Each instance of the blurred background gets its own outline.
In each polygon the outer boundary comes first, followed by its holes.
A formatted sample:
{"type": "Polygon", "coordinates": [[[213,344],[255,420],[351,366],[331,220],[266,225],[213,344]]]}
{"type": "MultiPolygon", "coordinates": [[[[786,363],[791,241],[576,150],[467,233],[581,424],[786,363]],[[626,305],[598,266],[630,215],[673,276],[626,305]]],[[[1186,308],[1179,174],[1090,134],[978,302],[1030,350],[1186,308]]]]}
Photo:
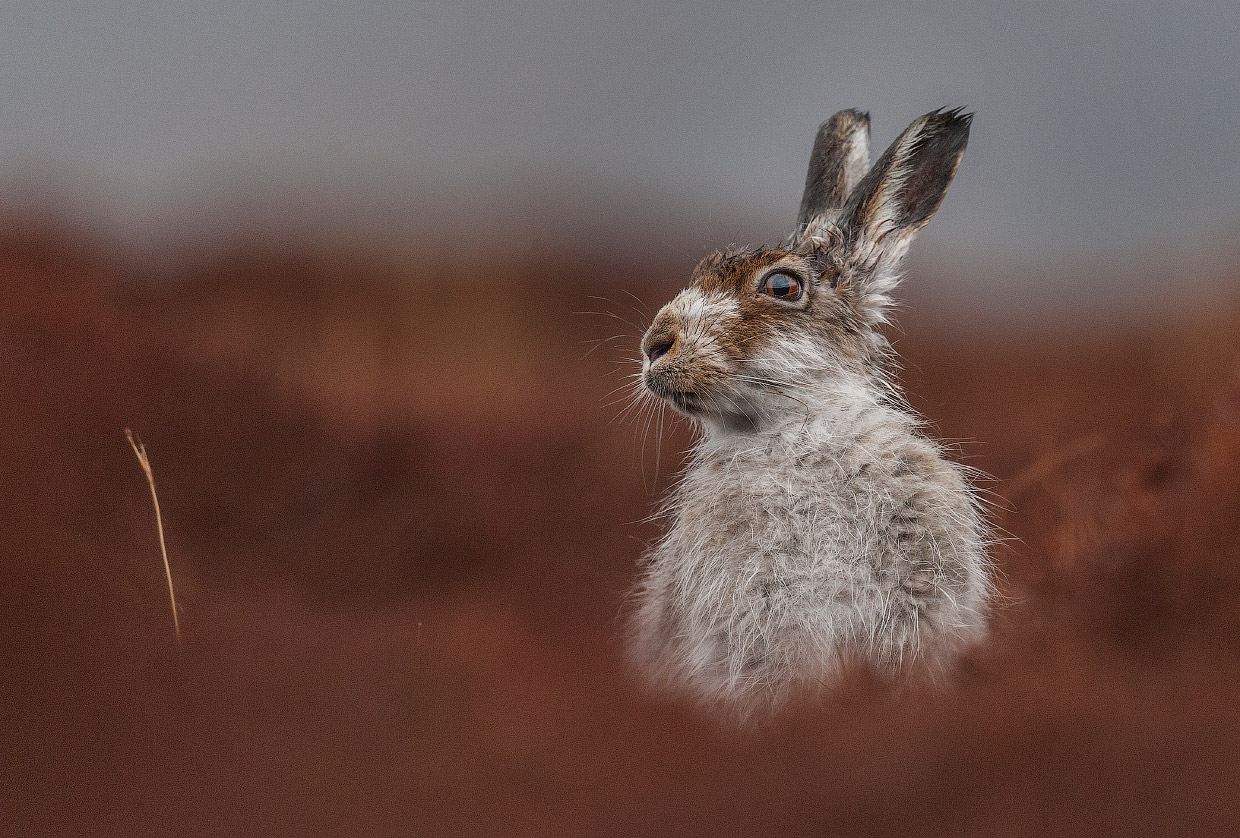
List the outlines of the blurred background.
{"type": "Polygon", "coordinates": [[[0,514],[0,834],[321,834],[941,834],[946,835],[1225,834],[1240,813],[1240,578],[1240,98],[1240,8],[1233,3],[697,4],[258,2],[171,5],[109,0],[10,5],[0,15],[0,514]],[[892,691],[862,671],[757,730],[731,731],[694,706],[645,693],[625,667],[618,639],[626,590],[660,522],[649,520],[694,439],[687,424],[623,413],[643,325],[713,247],[776,241],[792,224],[817,123],[846,106],[872,112],[875,156],[918,114],[957,104],[977,112],[969,148],[944,205],[914,246],[894,339],[910,399],[990,498],[1002,592],[992,640],[966,657],[948,689],[892,691]],[[149,490],[123,429],[146,442],[158,487],[183,635],[174,633],[149,490]]]}
{"type": "Polygon", "coordinates": [[[580,2],[422,3],[213,2],[188,9],[160,3],[109,0],[32,4],[4,11],[0,61],[8,92],[0,106],[0,164],[7,201],[49,194],[107,235],[146,245],[183,246],[187,238],[252,229],[329,231],[414,254],[446,240],[472,246],[482,233],[502,252],[545,245],[627,256],[646,266],[696,258],[706,247],[782,236],[795,210],[814,129],[826,115],[849,106],[872,112],[877,155],[913,118],[936,106],[966,106],[978,113],[967,161],[918,257],[952,269],[939,281],[954,300],[1033,313],[1048,306],[1095,312],[1137,298],[1164,304],[1168,279],[1174,276],[1178,297],[1198,294],[1240,250],[1240,100],[1236,96],[1240,9],[1228,2],[1152,3],[808,3],[593,4],[580,2]]]}

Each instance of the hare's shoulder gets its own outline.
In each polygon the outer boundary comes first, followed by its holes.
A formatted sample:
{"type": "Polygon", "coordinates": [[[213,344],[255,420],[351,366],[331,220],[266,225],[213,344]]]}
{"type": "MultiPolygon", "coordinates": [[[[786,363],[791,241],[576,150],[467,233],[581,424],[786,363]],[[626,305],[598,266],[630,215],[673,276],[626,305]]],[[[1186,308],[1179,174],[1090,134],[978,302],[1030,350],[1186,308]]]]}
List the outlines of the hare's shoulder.
{"type": "Polygon", "coordinates": [[[911,417],[895,413],[860,419],[844,428],[837,424],[829,432],[805,435],[791,444],[774,438],[731,451],[722,448],[700,451],[682,481],[675,504],[681,534],[705,545],[725,541],[752,546],[791,548],[797,540],[811,539],[822,546],[825,535],[833,532],[846,539],[871,538],[894,527],[937,530],[976,527],[973,496],[962,469],[947,459],[938,444],[921,435],[911,417]]]}

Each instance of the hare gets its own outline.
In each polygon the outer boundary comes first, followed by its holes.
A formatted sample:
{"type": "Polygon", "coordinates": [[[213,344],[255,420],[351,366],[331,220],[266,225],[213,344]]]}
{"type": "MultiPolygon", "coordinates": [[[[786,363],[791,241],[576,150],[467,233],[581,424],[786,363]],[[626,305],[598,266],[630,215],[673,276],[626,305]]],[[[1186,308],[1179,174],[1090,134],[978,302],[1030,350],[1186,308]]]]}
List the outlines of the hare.
{"type": "Polygon", "coordinates": [[[795,232],[777,248],[728,248],[708,255],[694,269],[689,286],[658,312],[642,340],[641,387],[696,422],[701,432],[687,467],[665,508],[671,526],[645,557],[629,620],[630,651],[644,673],[656,683],[747,714],[776,706],[791,690],[832,684],[845,660],[867,661],[876,671],[893,673],[919,663],[927,673],[942,671],[964,645],[984,634],[991,586],[984,515],[964,469],[944,458],[941,447],[928,438],[888,372],[891,351],[882,333],[902,259],[911,241],[939,207],[966,147],[972,114],[938,109],[914,121],[870,169],[868,114],[851,109],[834,115],[817,132],[795,232]]]}

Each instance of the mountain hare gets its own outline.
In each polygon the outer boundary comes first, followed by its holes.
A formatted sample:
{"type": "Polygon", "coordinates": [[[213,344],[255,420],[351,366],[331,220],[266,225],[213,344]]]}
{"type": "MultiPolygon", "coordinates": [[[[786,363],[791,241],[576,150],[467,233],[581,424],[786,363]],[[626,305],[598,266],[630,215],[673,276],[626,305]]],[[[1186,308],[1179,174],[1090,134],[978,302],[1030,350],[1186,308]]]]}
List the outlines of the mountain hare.
{"type": "Polygon", "coordinates": [[[851,109],[834,115],[817,132],[795,233],[778,248],[729,248],[705,257],[694,270],[690,286],[659,311],[641,342],[643,386],[700,425],[701,434],[686,471],[666,506],[672,526],[646,557],[629,624],[632,654],[657,683],[742,712],[772,707],[793,688],[829,684],[846,658],[866,661],[882,672],[916,661],[941,670],[964,644],[983,634],[990,586],[986,531],[978,501],[964,473],[928,438],[887,372],[889,345],[881,333],[902,258],[912,240],[939,207],[965,149],[972,114],[939,110],[917,119],[870,169],[868,115],[851,109]]]}

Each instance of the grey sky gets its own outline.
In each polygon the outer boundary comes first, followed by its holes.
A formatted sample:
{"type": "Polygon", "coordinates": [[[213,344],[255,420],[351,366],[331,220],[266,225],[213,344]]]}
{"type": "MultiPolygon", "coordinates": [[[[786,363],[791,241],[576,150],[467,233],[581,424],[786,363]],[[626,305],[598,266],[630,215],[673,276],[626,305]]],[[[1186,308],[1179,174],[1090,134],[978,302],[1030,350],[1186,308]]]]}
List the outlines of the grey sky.
{"type": "MultiPolygon", "coordinates": [[[[1107,2],[789,3],[713,2],[673,8],[654,2],[298,2],[257,0],[188,4],[135,0],[48,0],[7,6],[0,14],[0,70],[8,92],[0,102],[0,170],[18,182],[51,174],[81,187],[109,224],[156,224],[173,209],[192,215],[195,202],[227,204],[229,191],[278,182],[311,204],[336,194],[362,205],[405,201],[416,221],[451,225],[510,216],[548,179],[632,198],[622,218],[642,227],[643,196],[649,196],[654,228],[683,215],[686,247],[711,223],[710,237],[774,233],[794,215],[814,127],[832,111],[855,105],[872,111],[876,145],[883,146],[912,118],[939,105],[965,105],[978,113],[964,166],[933,229],[937,247],[1039,260],[1060,254],[1115,251],[1192,232],[1235,231],[1240,214],[1240,2],[1107,2]]],[[[551,189],[536,210],[552,223],[581,213],[609,221],[606,199],[559,198],[551,189]]]]}

